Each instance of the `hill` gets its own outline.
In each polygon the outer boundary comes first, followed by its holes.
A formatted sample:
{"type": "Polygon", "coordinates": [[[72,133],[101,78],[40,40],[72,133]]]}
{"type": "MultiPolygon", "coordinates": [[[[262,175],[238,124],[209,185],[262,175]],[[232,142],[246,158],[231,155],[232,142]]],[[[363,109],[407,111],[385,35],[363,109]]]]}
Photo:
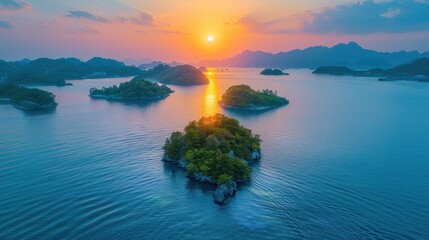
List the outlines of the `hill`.
{"type": "Polygon", "coordinates": [[[11,84],[32,84],[53,85],[57,85],[61,86],[66,84],[65,80],[92,78],[127,77],[139,75],[143,71],[135,67],[126,66],[124,63],[111,59],[105,59],[97,57],[92,59],[87,62],[83,62],[75,58],[66,58],[56,59],[40,58],[33,61],[26,59],[16,62],[10,62],[0,61],[0,82],[3,82],[11,84]]]}
{"type": "Polygon", "coordinates": [[[169,96],[173,91],[165,85],[160,85],[157,83],[150,82],[137,77],[133,79],[133,80],[119,84],[119,86],[115,85],[111,87],[99,89],[95,88],[90,88],[90,97],[95,98],[100,98],[110,100],[120,101],[141,100],[157,100],[165,98],[169,96]]]}
{"type": "Polygon", "coordinates": [[[402,51],[389,53],[387,52],[379,52],[363,48],[358,44],[354,42],[350,42],[346,44],[341,43],[329,48],[325,46],[316,46],[303,49],[297,49],[286,52],[280,52],[275,54],[259,51],[245,51],[233,57],[220,60],[210,60],[201,62],[200,65],[212,67],[254,67],[265,68],[269,67],[286,68],[315,68],[321,66],[345,66],[355,68],[367,69],[374,68],[383,68],[390,67],[409,62],[422,57],[429,57],[429,52],[421,53],[414,51],[402,51]]]}
{"type": "Polygon", "coordinates": [[[140,77],[154,79],[160,82],[165,84],[178,85],[197,85],[208,84],[209,82],[208,78],[201,71],[190,65],[180,65],[175,67],[171,67],[167,65],[161,64],[151,69],[147,70],[142,73],[140,77]]]}
{"type": "Polygon", "coordinates": [[[429,82],[429,58],[421,58],[406,64],[399,65],[399,66],[388,69],[384,69],[378,68],[372,69],[365,71],[353,70],[344,66],[336,67],[338,66],[325,66],[319,67],[312,73],[315,74],[342,75],[355,76],[379,77],[381,81],[403,80],[416,81],[420,81],[429,82]]]}
{"type": "Polygon", "coordinates": [[[264,110],[273,108],[278,107],[289,104],[289,102],[286,98],[278,96],[277,93],[272,91],[273,90],[266,89],[262,91],[257,91],[253,90],[250,86],[242,84],[243,85],[239,85],[231,86],[222,96],[221,101],[218,102],[222,107],[249,110],[264,110]]]}

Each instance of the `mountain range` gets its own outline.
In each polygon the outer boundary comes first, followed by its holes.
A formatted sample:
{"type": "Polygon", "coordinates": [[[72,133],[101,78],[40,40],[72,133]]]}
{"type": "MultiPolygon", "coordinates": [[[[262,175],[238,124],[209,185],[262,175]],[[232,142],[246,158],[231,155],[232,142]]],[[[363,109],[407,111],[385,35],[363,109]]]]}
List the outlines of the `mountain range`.
{"type": "Polygon", "coordinates": [[[344,66],[322,66],[317,68],[313,73],[314,74],[342,75],[350,76],[371,77],[378,77],[380,81],[386,81],[405,80],[412,81],[429,82],[429,58],[421,58],[409,63],[397,66],[393,68],[387,69],[377,68],[366,70],[354,70],[344,66]]]}
{"type": "Polygon", "coordinates": [[[423,57],[429,57],[429,52],[420,53],[416,51],[380,52],[363,48],[355,42],[350,42],[346,44],[342,43],[338,44],[332,47],[320,46],[310,47],[302,50],[297,49],[286,52],[280,52],[275,54],[261,51],[245,51],[237,55],[227,59],[202,61],[199,65],[210,67],[255,67],[264,68],[268,67],[287,68],[315,68],[321,66],[345,66],[353,68],[367,69],[372,68],[384,68],[391,67],[410,62],[423,57]]]}
{"type": "Polygon", "coordinates": [[[8,62],[0,60],[0,82],[12,84],[35,84],[58,85],[65,85],[65,80],[91,78],[127,77],[139,75],[143,71],[135,67],[127,66],[121,62],[111,59],[102,58],[98,57],[94,57],[88,61],[84,62],[76,58],[64,58],[56,59],[40,58],[32,61],[24,58],[22,61],[8,62]]]}

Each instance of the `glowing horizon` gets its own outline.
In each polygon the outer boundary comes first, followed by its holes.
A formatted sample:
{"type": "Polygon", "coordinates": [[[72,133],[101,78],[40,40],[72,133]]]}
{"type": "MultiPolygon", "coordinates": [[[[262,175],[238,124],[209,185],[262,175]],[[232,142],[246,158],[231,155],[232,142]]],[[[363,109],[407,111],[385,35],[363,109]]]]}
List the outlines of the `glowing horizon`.
{"type": "Polygon", "coordinates": [[[0,58],[14,60],[25,58],[52,57],[75,57],[86,59],[95,56],[123,59],[175,61],[193,63],[203,60],[227,58],[246,50],[258,50],[270,52],[277,52],[320,45],[331,46],[341,42],[355,41],[367,48],[382,51],[411,50],[428,51],[429,29],[425,26],[429,25],[428,3],[419,1],[407,2],[394,1],[390,2],[380,2],[366,1],[362,2],[331,0],[323,3],[315,0],[298,2],[273,0],[263,1],[250,0],[243,3],[223,0],[193,1],[174,1],[162,0],[150,3],[133,0],[106,0],[101,4],[91,1],[76,0],[72,3],[47,0],[32,1],[0,0],[0,36],[2,43],[0,58]],[[378,20],[370,24],[364,20],[372,17],[378,20]]]}

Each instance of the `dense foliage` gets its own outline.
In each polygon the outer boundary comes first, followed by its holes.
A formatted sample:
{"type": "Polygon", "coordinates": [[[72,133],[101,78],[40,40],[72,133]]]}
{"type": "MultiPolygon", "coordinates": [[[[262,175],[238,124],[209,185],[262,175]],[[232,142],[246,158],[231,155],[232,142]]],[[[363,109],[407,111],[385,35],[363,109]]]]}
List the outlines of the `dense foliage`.
{"type": "Polygon", "coordinates": [[[32,88],[27,88],[19,86],[12,85],[8,85],[0,85],[0,98],[5,98],[10,99],[11,103],[15,104],[19,104],[25,101],[30,101],[36,103],[40,105],[56,105],[55,99],[55,95],[49,92],[43,90],[32,88]]]}
{"type": "Polygon", "coordinates": [[[138,78],[134,78],[134,79],[128,82],[122,83],[118,86],[116,85],[107,88],[103,87],[102,89],[93,88],[89,91],[91,96],[104,96],[109,99],[115,99],[119,100],[124,99],[132,99],[155,98],[161,98],[166,97],[173,92],[171,89],[164,85],[161,85],[138,78]]]}
{"type": "Polygon", "coordinates": [[[246,85],[236,85],[229,88],[222,96],[220,103],[225,106],[232,107],[243,108],[266,107],[278,106],[287,104],[290,102],[286,99],[278,96],[277,93],[267,89],[262,91],[257,91],[253,90],[250,86],[246,85]]]}
{"type": "Polygon", "coordinates": [[[150,69],[141,74],[142,77],[155,79],[162,83],[168,84],[179,85],[195,85],[208,84],[209,82],[208,78],[200,71],[194,67],[190,65],[182,65],[174,67],[171,67],[167,65],[160,64],[152,69],[150,69]]]}
{"type": "Polygon", "coordinates": [[[282,70],[278,69],[271,69],[267,68],[260,72],[261,75],[289,75],[288,73],[284,73],[282,70]]]}
{"type": "Polygon", "coordinates": [[[252,160],[252,152],[256,151],[260,152],[260,145],[261,141],[258,135],[253,134],[251,130],[240,125],[238,121],[220,114],[209,117],[204,117],[197,121],[192,121],[185,127],[184,132],[173,132],[170,138],[167,139],[163,148],[165,153],[168,157],[177,161],[183,159],[188,162],[187,171],[188,175],[202,174],[211,178],[219,184],[248,179],[252,170],[247,163],[252,160]]]}

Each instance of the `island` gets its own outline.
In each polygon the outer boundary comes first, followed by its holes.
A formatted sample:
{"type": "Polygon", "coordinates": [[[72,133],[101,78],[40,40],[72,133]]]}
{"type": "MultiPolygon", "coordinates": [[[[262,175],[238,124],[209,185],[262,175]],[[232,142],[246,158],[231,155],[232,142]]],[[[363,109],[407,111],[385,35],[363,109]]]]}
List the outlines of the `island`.
{"type": "Polygon", "coordinates": [[[55,95],[50,92],[34,88],[27,88],[25,87],[6,84],[0,84],[0,102],[8,103],[12,104],[16,108],[24,110],[37,110],[50,109],[54,108],[58,105],[55,101],[55,95]]]}
{"type": "Polygon", "coordinates": [[[323,66],[316,69],[313,74],[343,75],[349,76],[370,77],[378,77],[380,81],[390,81],[403,80],[410,81],[429,82],[429,58],[422,58],[414,61],[410,63],[404,64],[398,66],[393,68],[387,69],[376,68],[364,71],[357,70],[353,70],[349,68],[342,66],[323,66]]]}
{"type": "Polygon", "coordinates": [[[218,103],[223,107],[228,108],[248,110],[264,110],[282,106],[290,103],[286,98],[278,96],[276,92],[266,89],[262,91],[257,91],[253,90],[250,86],[242,84],[243,85],[238,85],[232,86],[223,94],[221,99],[218,103]]]}
{"type": "Polygon", "coordinates": [[[229,198],[233,197],[237,189],[237,182],[241,182],[249,180],[252,170],[251,163],[261,158],[261,150],[260,148],[261,140],[259,135],[253,134],[251,130],[244,127],[237,120],[221,114],[217,114],[209,117],[203,117],[197,121],[192,121],[184,128],[184,132],[174,132],[167,139],[163,148],[164,152],[163,161],[172,163],[186,170],[186,174],[192,179],[201,182],[206,182],[217,185],[216,191],[213,194],[214,201],[219,204],[225,204],[229,198]]]}
{"type": "Polygon", "coordinates": [[[261,75],[275,76],[288,75],[290,74],[288,73],[286,73],[279,69],[273,69],[267,68],[260,72],[261,75]]]}
{"type": "Polygon", "coordinates": [[[169,87],[148,81],[145,80],[139,77],[136,77],[130,81],[119,84],[119,86],[115,85],[107,88],[104,87],[100,89],[94,88],[90,88],[90,98],[99,98],[116,101],[146,100],[159,100],[168,97],[173,91],[169,87]]]}
{"type": "Polygon", "coordinates": [[[202,72],[204,73],[209,71],[208,70],[206,67],[202,66],[197,69],[202,72]]]}
{"type": "Polygon", "coordinates": [[[161,64],[153,68],[145,71],[139,76],[146,78],[156,80],[164,84],[177,85],[186,85],[184,86],[193,85],[197,85],[208,84],[209,80],[206,75],[196,68],[190,65],[181,65],[173,67],[163,64],[161,64]]]}
{"type": "Polygon", "coordinates": [[[20,84],[47,85],[62,86],[71,85],[65,81],[67,80],[72,80],[92,78],[103,78],[124,77],[137,76],[144,71],[132,66],[127,66],[123,63],[112,59],[107,59],[96,57],[84,62],[75,58],[64,58],[56,59],[40,58],[32,61],[27,59],[24,61],[8,62],[0,60],[0,82],[17,85],[20,84]]]}

